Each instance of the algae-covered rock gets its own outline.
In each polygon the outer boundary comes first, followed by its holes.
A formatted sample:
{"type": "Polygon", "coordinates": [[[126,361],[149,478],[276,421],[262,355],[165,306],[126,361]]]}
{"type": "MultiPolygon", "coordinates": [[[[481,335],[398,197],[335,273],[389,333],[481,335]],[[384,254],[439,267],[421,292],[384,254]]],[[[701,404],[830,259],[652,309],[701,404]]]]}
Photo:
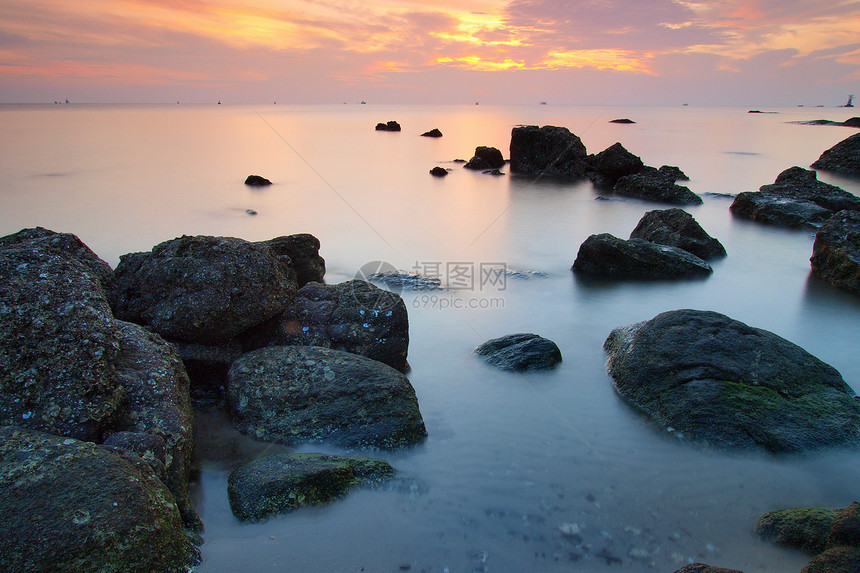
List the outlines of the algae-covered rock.
{"type": "Polygon", "coordinates": [[[816,234],[813,250],[810,262],[813,273],[821,277],[834,286],[844,289],[860,296],[860,211],[841,211],[830,218],[816,234]]]}
{"type": "Polygon", "coordinates": [[[832,524],[827,542],[829,547],[849,545],[860,547],[860,502],[855,502],[848,506],[837,511],[832,524]]]}
{"type": "Polygon", "coordinates": [[[756,524],[756,532],[764,538],[772,542],[797,548],[813,553],[819,553],[826,548],[831,528],[838,510],[826,508],[807,507],[805,508],[786,509],[768,512],[760,517],[756,524]]]}
{"type": "Polygon", "coordinates": [[[489,364],[503,370],[520,371],[544,370],[554,368],[562,361],[562,355],[557,345],[552,341],[534,334],[526,333],[513,334],[487,341],[476,348],[473,352],[482,358],[489,364]]]}
{"type": "Polygon", "coordinates": [[[857,573],[860,569],[860,548],[853,546],[840,546],[831,548],[813,558],[808,565],[801,570],[801,573],[857,573]]]}
{"type": "Polygon", "coordinates": [[[860,402],[836,370],[796,345],[770,332],[755,328],[716,312],[684,309],[662,313],[651,320],[616,328],[605,341],[604,348],[608,356],[607,369],[620,395],[659,424],[693,440],[721,447],[760,448],[775,452],[797,452],[848,443],[856,443],[860,435],[860,402]]]}
{"type": "Polygon", "coordinates": [[[0,545],[0,571],[51,572],[110,571],[135,572],[181,572],[196,560],[197,550],[182,530],[182,521],[173,497],[164,484],[152,475],[150,467],[136,456],[120,454],[92,443],[45,434],[32,430],[8,426],[0,428],[0,545]]]}
{"type": "Polygon", "coordinates": [[[304,506],[327,503],[346,494],[350,489],[363,484],[376,484],[394,475],[395,471],[387,462],[377,459],[326,455],[322,454],[282,454],[260,458],[234,471],[228,479],[228,495],[232,511],[240,520],[258,519],[274,514],[291,511],[304,506]]]}
{"type": "Polygon", "coordinates": [[[743,571],[708,565],[700,562],[687,564],[673,573],[743,573],[743,571]]]}
{"type": "Polygon", "coordinates": [[[362,356],[319,347],[301,346],[276,346],[263,348],[247,353],[234,362],[229,372],[227,399],[235,423],[241,432],[261,439],[289,443],[297,441],[325,441],[344,447],[363,447],[396,448],[411,445],[423,439],[426,433],[414,389],[405,376],[389,366],[362,356]]]}
{"type": "Polygon", "coordinates": [[[98,279],[86,266],[57,249],[21,244],[0,250],[0,373],[0,424],[13,424],[86,440],[99,441],[115,420],[124,392],[115,372],[115,361],[120,352],[119,333],[98,279]]]}

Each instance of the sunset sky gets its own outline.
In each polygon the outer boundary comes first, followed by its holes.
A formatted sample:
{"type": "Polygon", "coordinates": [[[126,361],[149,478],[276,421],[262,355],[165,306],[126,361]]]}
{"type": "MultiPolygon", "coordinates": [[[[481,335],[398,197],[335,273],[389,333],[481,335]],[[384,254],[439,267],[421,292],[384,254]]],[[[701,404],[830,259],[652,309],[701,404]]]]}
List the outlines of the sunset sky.
{"type": "Polygon", "coordinates": [[[841,105],[850,93],[860,94],[860,1],[824,0],[517,0],[499,3],[486,0],[378,1],[319,0],[0,0],[0,102],[46,102],[67,98],[74,102],[144,102],[317,103],[497,103],[618,104],[841,105]]]}

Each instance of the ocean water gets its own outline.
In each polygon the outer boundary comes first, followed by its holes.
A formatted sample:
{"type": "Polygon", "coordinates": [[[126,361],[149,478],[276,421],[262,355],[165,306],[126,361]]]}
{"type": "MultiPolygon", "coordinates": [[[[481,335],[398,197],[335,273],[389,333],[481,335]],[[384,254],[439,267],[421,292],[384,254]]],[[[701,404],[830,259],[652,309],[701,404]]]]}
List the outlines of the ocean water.
{"type": "MultiPolygon", "coordinates": [[[[438,272],[451,290],[402,293],[410,312],[410,374],[430,436],[422,445],[398,452],[352,452],[312,443],[291,448],[252,441],[234,432],[226,416],[213,411],[200,415],[194,500],[206,527],[201,572],[258,571],[673,571],[691,560],[754,572],[799,571],[810,556],[764,542],[752,531],[758,515],[773,509],[802,506],[844,506],[857,499],[860,451],[846,448],[792,456],[717,451],[684,443],[655,427],[619,399],[604,369],[603,341],[613,328],[678,308],[710,309],[779,334],[836,367],[855,390],[860,390],[860,301],[809,276],[813,232],[767,227],[732,218],[726,194],[754,190],[791,165],[808,166],[825,149],[856,132],[850,128],[798,125],[791,121],[850,118],[849,109],[779,108],[772,114],[749,114],[743,108],[504,106],[3,106],[0,112],[0,235],[37,225],[76,234],[113,266],[124,253],[144,250],[182,234],[230,235],[252,240],[308,231],[321,239],[330,284],[350,279],[367,263],[383,260],[404,271],[438,272]],[[592,154],[618,141],[650,165],[676,164],[692,178],[687,184],[705,203],[687,210],[729,251],[706,280],[646,283],[596,283],[579,281],[569,270],[580,244],[592,233],[607,232],[626,238],[644,212],[667,206],[630,199],[600,200],[592,184],[465,171],[454,159],[468,159],[479,144],[508,150],[511,128],[518,124],[561,125],[580,136],[592,154]],[[338,502],[251,524],[239,523],[230,512],[225,486],[230,470],[260,455],[285,451],[372,454],[388,460],[410,479],[403,488],[356,491],[338,502]],[[493,370],[472,357],[471,350],[487,339],[515,332],[536,332],[557,342],[565,361],[553,372],[517,375],[493,370]],[[252,172],[273,180],[273,186],[255,190],[242,183],[252,172]],[[524,273],[494,280],[480,271],[501,266],[524,273]],[[400,121],[400,133],[374,132],[376,122],[400,121]],[[441,180],[427,174],[436,165],[453,170],[441,180]],[[445,134],[438,140],[418,136],[435,126],[445,134]],[[623,116],[637,121],[629,126],[608,123],[623,116]]],[[[820,178],[860,195],[860,182],[820,174],[820,178]]]]}

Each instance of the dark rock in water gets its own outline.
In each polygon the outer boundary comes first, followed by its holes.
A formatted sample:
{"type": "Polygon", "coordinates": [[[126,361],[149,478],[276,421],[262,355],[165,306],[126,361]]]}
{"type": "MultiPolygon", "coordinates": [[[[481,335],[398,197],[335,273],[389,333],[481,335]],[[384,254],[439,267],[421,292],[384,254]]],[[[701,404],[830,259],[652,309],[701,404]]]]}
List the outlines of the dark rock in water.
{"type": "Polygon", "coordinates": [[[673,573],[743,573],[743,571],[713,566],[698,562],[688,564],[677,570],[673,573]]]}
{"type": "Polygon", "coordinates": [[[198,560],[197,550],[183,531],[181,518],[171,493],[152,473],[151,467],[135,455],[119,453],[95,444],[10,426],[0,428],[0,526],[3,532],[0,555],[0,571],[51,571],[64,572],[93,571],[151,571],[174,572],[185,571],[198,560]]]}
{"type": "Polygon", "coordinates": [[[812,165],[813,168],[837,173],[854,177],[860,177],[860,132],[838,143],[829,149],[823,152],[821,156],[812,165]]]}
{"type": "Polygon", "coordinates": [[[245,184],[249,186],[257,186],[255,187],[264,186],[268,186],[273,183],[268,179],[258,175],[250,175],[245,179],[245,184]]]}
{"type": "Polygon", "coordinates": [[[342,496],[355,487],[367,482],[379,482],[394,475],[395,471],[386,461],[370,458],[363,458],[316,454],[283,454],[260,458],[232,472],[228,480],[228,494],[231,508],[235,516],[244,520],[259,519],[279,513],[292,511],[301,507],[327,503],[342,496]]]}
{"type": "Polygon", "coordinates": [[[831,548],[813,558],[801,571],[801,573],[857,573],[860,569],[860,547],[852,546],[841,546],[831,548]]]}
{"type": "Polygon", "coordinates": [[[113,424],[125,392],[117,376],[115,363],[120,353],[120,334],[98,279],[87,267],[57,250],[31,246],[0,249],[0,407],[0,425],[12,424],[85,440],[98,441],[113,424]]]}
{"type": "Polygon", "coordinates": [[[59,233],[40,227],[36,227],[22,230],[16,233],[0,238],[0,249],[24,247],[37,247],[41,250],[51,250],[75,260],[81,263],[98,278],[105,292],[112,290],[115,285],[114,270],[75,235],[68,233],[59,233]]]}
{"type": "Polygon", "coordinates": [[[431,130],[421,134],[421,136],[426,137],[438,138],[443,136],[442,132],[437,128],[435,128],[431,130]]]}
{"type": "Polygon", "coordinates": [[[446,287],[442,285],[441,278],[434,276],[429,276],[418,273],[414,273],[403,271],[398,271],[394,272],[382,272],[374,273],[366,277],[369,282],[379,285],[384,285],[385,288],[394,292],[411,291],[431,291],[444,290],[446,287]]]}
{"type": "Polygon", "coordinates": [[[216,344],[228,340],[276,315],[289,305],[295,294],[296,284],[275,252],[267,246],[229,237],[185,236],[156,245],[151,252],[123,255],[115,272],[118,286],[113,294],[112,305],[117,318],[147,326],[166,338],[208,344],[216,344]]]}
{"type": "Polygon", "coordinates": [[[810,260],[813,273],[823,278],[831,284],[849,291],[855,294],[860,294],[860,211],[841,211],[829,219],[816,234],[812,256],[810,260]]]}
{"type": "Polygon", "coordinates": [[[684,180],[689,180],[689,178],[679,167],[675,166],[663,165],[657,170],[662,174],[668,178],[672,179],[673,181],[684,180]]]}
{"type": "Polygon", "coordinates": [[[496,176],[503,176],[506,174],[504,173],[498,169],[493,169],[491,170],[487,170],[483,171],[483,174],[486,174],[496,176]]]}
{"type": "Polygon", "coordinates": [[[384,131],[397,132],[401,131],[401,125],[396,121],[391,120],[385,123],[378,123],[375,128],[376,131],[384,131]]]}
{"type": "Polygon", "coordinates": [[[702,199],[688,188],[684,186],[677,185],[672,177],[665,175],[652,167],[647,167],[637,173],[619,178],[613,189],[615,193],[624,196],[659,202],[681,205],[694,205],[703,203],[702,199]]]}
{"type": "Polygon", "coordinates": [[[125,398],[119,410],[115,427],[120,431],[143,433],[159,436],[164,442],[167,477],[165,483],[173,494],[186,524],[199,526],[199,520],[188,497],[188,487],[194,443],[194,413],[190,404],[189,380],[182,362],[171,345],[167,343],[159,336],[131,323],[116,321],[120,334],[120,353],[115,362],[118,379],[125,390],[125,398]]]}
{"type": "Polygon", "coordinates": [[[256,211],[252,209],[246,209],[245,212],[249,215],[254,216],[258,214],[257,211],[256,211]]]}
{"type": "Polygon", "coordinates": [[[640,239],[656,243],[680,248],[704,260],[709,260],[726,256],[725,249],[718,240],[708,235],[691,215],[682,209],[674,208],[673,209],[649,211],[644,215],[630,235],[630,239],[640,239]]]}
{"type": "Polygon", "coordinates": [[[494,147],[480,146],[475,149],[475,153],[471,160],[464,165],[464,168],[476,170],[496,169],[505,166],[505,161],[500,150],[494,147]]]}
{"type": "Polygon", "coordinates": [[[571,133],[567,128],[552,126],[520,126],[512,129],[510,148],[510,168],[512,173],[540,176],[583,177],[590,171],[586,148],[579,137],[571,133]]]}
{"type": "Polygon", "coordinates": [[[509,335],[487,341],[475,349],[474,353],[482,358],[489,364],[503,370],[518,371],[530,371],[552,369],[562,361],[562,355],[557,345],[552,341],[534,334],[523,333],[509,335]]]}
{"type": "Polygon", "coordinates": [[[860,502],[854,502],[849,506],[837,511],[832,524],[827,542],[829,547],[844,546],[848,545],[853,546],[860,547],[860,502]]]}
{"type": "Polygon", "coordinates": [[[413,445],[425,438],[426,432],[414,390],[406,376],[384,364],[362,356],[324,348],[305,346],[277,346],[262,348],[245,354],[233,364],[229,372],[228,403],[235,423],[240,431],[260,439],[285,443],[300,441],[325,441],[341,447],[363,447],[396,448],[413,445]]]}
{"type": "Polygon", "coordinates": [[[766,513],[759,518],[755,527],[756,532],[766,540],[806,551],[815,554],[825,550],[832,525],[838,510],[826,508],[806,507],[773,511],[766,513]]]}
{"type": "Polygon", "coordinates": [[[430,174],[436,177],[444,177],[448,175],[448,170],[442,167],[438,166],[436,166],[430,170],[430,174]]]}
{"type": "Polygon", "coordinates": [[[848,119],[843,122],[842,123],[843,126],[852,127],[860,127],[860,117],[853,117],[848,119]]]}
{"type": "Polygon", "coordinates": [[[773,452],[801,452],[829,446],[856,443],[860,435],[860,402],[836,370],[799,347],[771,332],[751,327],[716,312],[692,310],[677,310],[660,314],[651,320],[615,328],[603,345],[608,356],[607,369],[620,395],[659,424],[691,440],[725,448],[760,448],[773,452]]]}
{"type": "Polygon", "coordinates": [[[810,201],[786,198],[771,193],[757,192],[743,192],[736,195],[730,207],[732,214],[739,217],[748,219],[764,224],[787,227],[800,227],[804,226],[819,227],[832,216],[833,212],[810,201]]]}
{"type": "Polygon", "coordinates": [[[598,185],[613,186],[620,177],[637,173],[643,169],[644,165],[641,159],[624,148],[621,143],[617,142],[605,150],[588,159],[593,170],[589,177],[598,185]]]}
{"type": "Polygon", "coordinates": [[[636,122],[628,118],[622,118],[618,119],[614,119],[609,121],[609,123],[622,124],[635,124],[636,122]]]}
{"type": "Polygon", "coordinates": [[[314,235],[304,233],[278,237],[257,243],[269,247],[282,260],[283,266],[292,268],[299,288],[310,282],[323,283],[326,270],[325,259],[319,255],[320,242],[314,235]]]}
{"type": "Polygon", "coordinates": [[[760,186],[760,192],[771,193],[785,198],[810,201],[834,212],[845,209],[854,210],[860,210],[860,198],[838,187],[817,180],[817,172],[796,166],[788,169],[779,174],[774,184],[760,186]]]}
{"type": "Polygon", "coordinates": [[[703,260],[680,248],[662,245],[639,239],[624,240],[608,234],[591,235],[581,246],[571,269],[579,274],[616,279],[643,279],[650,280],[694,278],[707,276],[712,273],[712,268],[703,260]]]}
{"type": "Polygon", "coordinates": [[[402,372],[408,371],[407,358],[409,338],[408,315],[406,305],[399,295],[379,288],[364,281],[354,280],[334,285],[308,284],[299,290],[293,304],[265,329],[260,329],[246,345],[250,348],[275,345],[304,345],[324,347],[359,354],[384,363],[402,372]]]}

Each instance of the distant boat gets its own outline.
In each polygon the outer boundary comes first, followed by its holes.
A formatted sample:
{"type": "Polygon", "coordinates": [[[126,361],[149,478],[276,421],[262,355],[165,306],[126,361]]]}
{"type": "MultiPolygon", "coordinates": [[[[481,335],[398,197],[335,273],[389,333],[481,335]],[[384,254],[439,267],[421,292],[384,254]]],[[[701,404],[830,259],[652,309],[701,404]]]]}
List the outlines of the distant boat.
{"type": "Polygon", "coordinates": [[[366,105],[366,101],[363,100],[359,103],[362,105],[366,105]]]}
{"type": "Polygon", "coordinates": [[[842,107],[848,108],[852,108],[854,107],[853,102],[854,95],[852,94],[851,96],[850,94],[847,103],[842,107]]]}
{"type": "Polygon", "coordinates": [[[217,105],[221,105],[221,101],[219,100],[218,99],[217,105]]]}
{"type": "Polygon", "coordinates": [[[541,104],[539,105],[547,105],[547,102],[543,101],[539,103],[541,104]]]}

